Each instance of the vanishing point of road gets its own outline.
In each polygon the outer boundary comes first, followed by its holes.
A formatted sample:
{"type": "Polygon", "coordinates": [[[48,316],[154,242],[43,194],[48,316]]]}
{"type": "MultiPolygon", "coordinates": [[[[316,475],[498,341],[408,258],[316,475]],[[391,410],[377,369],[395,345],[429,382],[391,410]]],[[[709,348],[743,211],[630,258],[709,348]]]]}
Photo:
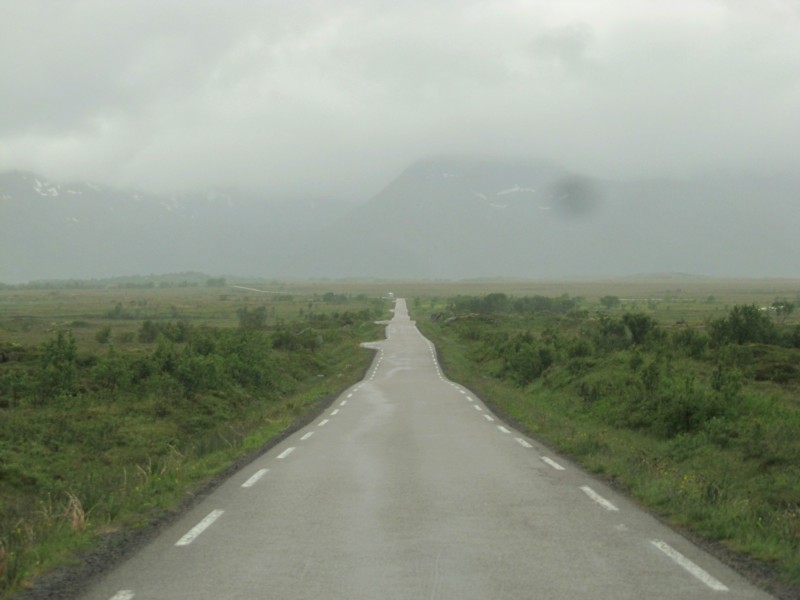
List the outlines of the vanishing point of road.
{"type": "Polygon", "coordinates": [[[94,583],[83,598],[94,600],[347,599],[568,599],[619,600],[700,599],[751,600],[771,598],[742,577],[580,469],[500,421],[469,390],[444,378],[432,347],[409,319],[405,302],[399,298],[383,341],[370,344],[377,352],[365,379],[346,391],[311,424],[286,439],[231,478],[118,567],[94,583]]]}

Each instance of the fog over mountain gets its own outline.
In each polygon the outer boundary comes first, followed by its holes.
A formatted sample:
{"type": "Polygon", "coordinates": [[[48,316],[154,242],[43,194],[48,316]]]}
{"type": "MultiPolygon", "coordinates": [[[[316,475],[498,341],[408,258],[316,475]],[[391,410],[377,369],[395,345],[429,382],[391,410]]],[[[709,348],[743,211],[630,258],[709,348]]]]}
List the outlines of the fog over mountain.
{"type": "Polygon", "coordinates": [[[716,276],[798,276],[798,176],[800,168],[800,5],[797,0],[496,0],[294,0],[290,2],[142,0],[27,0],[0,2],[0,174],[0,281],[197,271],[275,277],[599,277],[676,271],[716,276]]]}
{"type": "Polygon", "coordinates": [[[0,1],[0,171],[20,169],[63,181],[90,181],[162,192],[220,186],[267,190],[272,197],[351,198],[363,201],[378,193],[397,173],[422,156],[463,154],[552,160],[578,172],[601,178],[689,177],[713,170],[793,173],[800,169],[800,4],[795,0],[496,0],[294,0],[290,2],[146,0],[113,3],[106,0],[0,1]]]}
{"type": "Polygon", "coordinates": [[[89,278],[190,271],[253,277],[358,277],[451,279],[505,277],[546,278],[600,278],[641,274],[682,273],[723,277],[800,277],[800,238],[796,231],[800,218],[800,178],[787,176],[719,175],[691,179],[605,180],[588,177],[551,163],[444,156],[414,162],[366,203],[356,204],[315,198],[285,199],[231,189],[210,188],[197,192],[162,195],[83,182],[58,182],[30,172],[11,171],[0,174],[0,282],[13,283],[42,279],[89,278]]]}

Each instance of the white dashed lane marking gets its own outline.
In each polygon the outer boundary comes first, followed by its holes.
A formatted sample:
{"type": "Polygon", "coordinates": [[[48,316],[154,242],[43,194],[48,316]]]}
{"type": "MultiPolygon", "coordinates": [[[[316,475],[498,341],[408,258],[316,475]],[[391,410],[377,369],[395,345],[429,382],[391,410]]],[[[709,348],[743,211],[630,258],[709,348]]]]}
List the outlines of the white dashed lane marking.
{"type": "Polygon", "coordinates": [[[135,595],[133,591],[129,590],[121,590],[109,599],[111,600],[132,600],[135,595]]]}
{"type": "Polygon", "coordinates": [[[503,426],[499,425],[497,426],[500,431],[507,434],[510,434],[510,431],[506,428],[503,426]]]}
{"type": "Polygon", "coordinates": [[[717,591],[727,591],[730,589],[722,583],[696,564],[666,543],[660,540],[651,540],[652,544],[684,569],[711,589],[717,591]]]}
{"type": "Polygon", "coordinates": [[[522,438],[515,438],[516,441],[522,446],[526,448],[532,448],[532,445],[522,438]]]}
{"type": "Polygon", "coordinates": [[[290,447],[285,450],[280,454],[276,457],[279,459],[283,459],[290,455],[295,449],[295,447],[290,447]]]}
{"type": "Polygon", "coordinates": [[[581,486],[580,489],[595,502],[607,510],[612,511],[617,511],[619,510],[616,506],[596,492],[592,488],[588,486],[581,486]]]}
{"type": "Polygon", "coordinates": [[[308,432],[301,437],[301,441],[304,441],[308,439],[312,436],[314,432],[312,431],[310,432],[308,432]]]}
{"type": "Polygon", "coordinates": [[[247,488],[252,487],[256,483],[270,470],[268,469],[260,469],[245,482],[240,487],[247,488]]]}
{"type": "Polygon", "coordinates": [[[225,512],[222,510],[217,509],[210,512],[207,516],[188,532],[176,542],[175,546],[186,546],[190,544],[209,527],[225,512]]]}
{"type": "Polygon", "coordinates": [[[553,468],[557,470],[565,470],[565,468],[555,461],[545,456],[541,456],[541,460],[549,465],[553,468]]]}

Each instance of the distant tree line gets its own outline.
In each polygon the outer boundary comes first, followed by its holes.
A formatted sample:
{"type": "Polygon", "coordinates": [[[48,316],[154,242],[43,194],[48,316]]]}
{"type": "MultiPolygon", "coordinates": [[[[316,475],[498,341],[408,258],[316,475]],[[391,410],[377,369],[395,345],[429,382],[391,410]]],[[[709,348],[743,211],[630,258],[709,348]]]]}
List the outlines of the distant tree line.
{"type": "Polygon", "coordinates": [[[482,297],[466,296],[456,296],[448,301],[447,310],[456,313],[470,312],[485,315],[517,313],[524,313],[547,312],[558,314],[565,314],[579,307],[582,298],[572,298],[565,294],[556,298],[537,295],[533,296],[510,297],[503,293],[492,293],[482,297]]]}

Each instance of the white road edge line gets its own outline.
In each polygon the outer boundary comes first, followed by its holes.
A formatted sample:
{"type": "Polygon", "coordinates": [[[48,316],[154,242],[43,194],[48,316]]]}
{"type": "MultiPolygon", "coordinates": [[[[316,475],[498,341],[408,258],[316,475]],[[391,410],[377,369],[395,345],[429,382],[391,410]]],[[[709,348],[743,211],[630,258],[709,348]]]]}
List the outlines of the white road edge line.
{"type": "Polygon", "coordinates": [[[541,459],[544,462],[549,465],[553,468],[562,471],[566,469],[561,465],[555,461],[546,456],[542,456],[541,459]]]}
{"type": "Polygon", "coordinates": [[[253,475],[245,482],[240,487],[247,488],[252,487],[256,483],[270,470],[265,468],[259,470],[253,475]]]}
{"type": "Polygon", "coordinates": [[[131,590],[119,590],[115,595],[110,598],[110,600],[132,600],[136,594],[131,590]]]}
{"type": "Polygon", "coordinates": [[[593,490],[590,486],[581,486],[580,489],[588,496],[594,501],[607,510],[612,511],[617,511],[619,510],[616,506],[593,490]]]}
{"type": "Polygon", "coordinates": [[[532,445],[522,438],[515,438],[516,441],[521,445],[526,448],[532,448],[532,445]]]}
{"type": "Polygon", "coordinates": [[[175,546],[185,546],[190,544],[219,518],[224,512],[223,510],[215,509],[210,513],[201,521],[175,543],[175,546]]]}
{"type": "Polygon", "coordinates": [[[291,454],[295,449],[295,447],[289,447],[276,457],[279,459],[281,459],[285,458],[291,454]]]}
{"type": "Polygon", "coordinates": [[[313,431],[309,431],[311,432],[308,432],[301,437],[301,441],[304,441],[308,439],[312,436],[314,432],[313,431]]]}
{"type": "Polygon", "coordinates": [[[675,562],[711,589],[717,591],[729,591],[729,588],[668,544],[660,540],[651,540],[651,543],[675,562]]]}

